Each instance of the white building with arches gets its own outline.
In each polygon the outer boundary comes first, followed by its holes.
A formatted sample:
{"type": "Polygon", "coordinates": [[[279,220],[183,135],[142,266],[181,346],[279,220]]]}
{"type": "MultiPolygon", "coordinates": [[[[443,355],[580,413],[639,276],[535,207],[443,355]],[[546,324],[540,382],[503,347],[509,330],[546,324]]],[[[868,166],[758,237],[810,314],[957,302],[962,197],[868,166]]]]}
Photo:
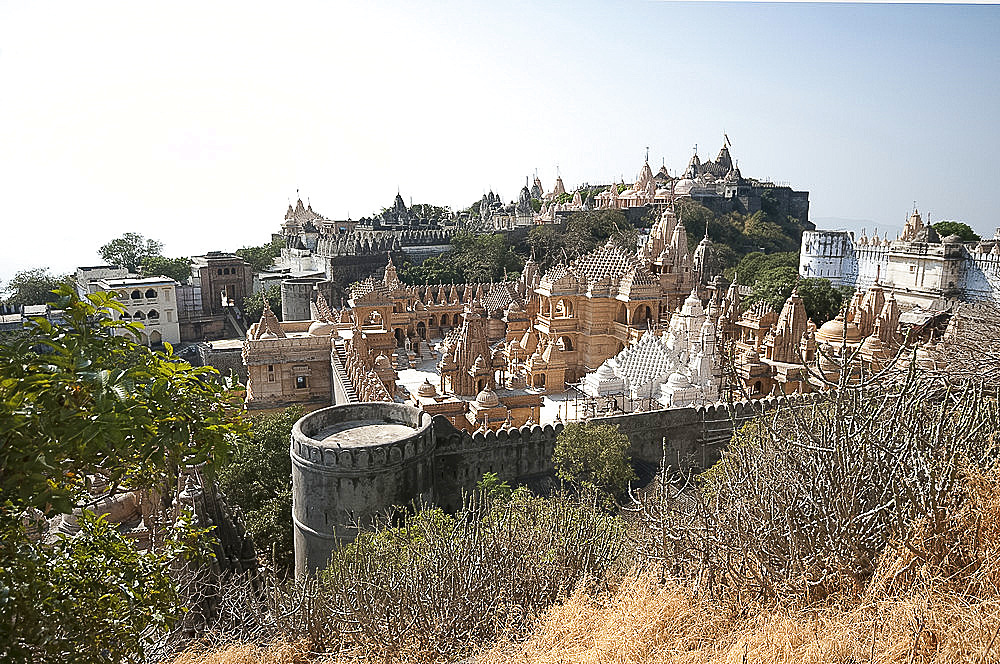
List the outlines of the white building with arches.
{"type": "MultiPolygon", "coordinates": [[[[138,341],[144,345],[155,346],[164,342],[175,344],[181,343],[176,290],[178,283],[172,279],[162,276],[152,277],[99,280],[91,283],[91,292],[110,291],[117,293],[117,300],[123,304],[125,309],[123,313],[112,311],[113,319],[143,324],[144,329],[140,331],[138,341]]],[[[120,329],[115,332],[121,334],[128,334],[128,330],[120,329]]]]}

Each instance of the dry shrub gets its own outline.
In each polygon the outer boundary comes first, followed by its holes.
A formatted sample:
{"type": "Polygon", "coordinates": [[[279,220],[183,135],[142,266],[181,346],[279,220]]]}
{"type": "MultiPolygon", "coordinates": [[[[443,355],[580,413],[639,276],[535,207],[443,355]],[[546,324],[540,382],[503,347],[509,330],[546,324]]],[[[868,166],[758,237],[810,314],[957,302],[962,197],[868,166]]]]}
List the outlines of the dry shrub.
{"type": "Polygon", "coordinates": [[[658,481],[650,492],[634,496],[635,537],[641,553],[661,564],[662,576],[692,579],[701,591],[715,595],[750,594],[763,598],[796,597],[808,602],[833,594],[856,592],[867,584],[886,548],[903,536],[916,521],[924,523],[929,537],[944,537],[949,517],[960,504],[960,468],[988,468],[997,455],[995,433],[1000,426],[996,395],[973,383],[957,387],[913,370],[898,382],[845,385],[819,403],[787,403],[740,429],[718,463],[695,482],[679,487],[674,481],[658,481]]]}
{"type": "Polygon", "coordinates": [[[957,508],[947,512],[941,525],[923,518],[915,523],[908,538],[887,551],[869,585],[868,596],[881,596],[900,593],[913,586],[931,584],[939,590],[980,599],[1000,597],[1000,475],[997,471],[986,473],[970,468],[964,471],[957,508]]]}
{"type": "Polygon", "coordinates": [[[568,601],[551,609],[529,639],[521,643],[504,639],[475,660],[479,664],[514,662],[545,664],[594,663],[802,663],[839,662],[844,664],[881,663],[1000,662],[1000,473],[963,472],[959,501],[946,518],[944,529],[931,528],[928,519],[915,522],[906,541],[887,551],[880,560],[867,589],[859,594],[844,594],[807,607],[795,602],[756,604],[736,602],[733,596],[709,600],[690,583],[660,583],[652,573],[633,574],[614,591],[597,595],[578,590],[568,601]]]}

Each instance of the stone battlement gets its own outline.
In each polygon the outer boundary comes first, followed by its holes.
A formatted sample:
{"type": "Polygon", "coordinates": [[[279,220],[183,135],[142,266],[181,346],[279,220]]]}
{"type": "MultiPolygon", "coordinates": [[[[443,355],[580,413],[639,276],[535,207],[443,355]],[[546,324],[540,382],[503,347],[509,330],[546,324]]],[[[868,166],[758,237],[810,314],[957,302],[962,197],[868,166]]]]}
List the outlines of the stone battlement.
{"type": "MultiPolygon", "coordinates": [[[[486,472],[496,473],[503,481],[522,482],[551,475],[554,446],[564,424],[529,425],[496,431],[469,432],[458,429],[442,416],[433,416],[407,405],[395,403],[359,403],[325,408],[304,416],[293,427],[290,450],[293,466],[293,509],[297,573],[318,568],[329,556],[338,541],[352,540],[360,528],[369,527],[377,514],[421,500],[451,510],[460,508],[463,495],[473,490],[486,472]],[[351,435],[351,423],[361,435],[351,435]]],[[[657,467],[663,460],[672,467],[705,469],[714,464],[735,430],[750,420],[783,405],[817,403],[826,397],[813,393],[595,418],[589,424],[615,424],[629,437],[633,459],[657,467]]]]}

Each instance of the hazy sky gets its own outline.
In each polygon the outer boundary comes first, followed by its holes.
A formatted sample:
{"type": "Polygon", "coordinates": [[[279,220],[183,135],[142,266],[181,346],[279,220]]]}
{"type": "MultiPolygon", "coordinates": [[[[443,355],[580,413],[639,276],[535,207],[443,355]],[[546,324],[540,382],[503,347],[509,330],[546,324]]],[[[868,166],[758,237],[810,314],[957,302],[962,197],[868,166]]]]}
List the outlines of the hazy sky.
{"type": "Polygon", "coordinates": [[[703,157],[715,157],[726,131],[744,176],[773,178],[810,191],[811,217],[852,219],[893,229],[901,226],[914,201],[936,219],[961,219],[990,237],[1000,222],[996,207],[1000,104],[1000,6],[742,4],[474,2],[105,3],[0,2],[0,280],[22,268],[48,266],[59,272],[98,262],[97,247],[131,230],[164,241],[167,255],[189,255],[265,242],[278,229],[286,206],[298,188],[328,218],[362,217],[389,205],[398,188],[407,200],[465,207],[491,188],[510,201],[534,169],[550,189],[558,166],[567,185],[635,177],[648,145],[653,165],[683,170],[696,142],[703,157]]]}

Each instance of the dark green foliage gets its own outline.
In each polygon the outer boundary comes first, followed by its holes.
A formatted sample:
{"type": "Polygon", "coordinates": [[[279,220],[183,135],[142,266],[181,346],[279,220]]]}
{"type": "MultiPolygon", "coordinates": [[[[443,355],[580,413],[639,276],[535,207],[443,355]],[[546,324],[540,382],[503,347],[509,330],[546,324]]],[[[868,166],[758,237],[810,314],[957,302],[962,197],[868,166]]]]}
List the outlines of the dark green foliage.
{"type": "Polygon", "coordinates": [[[770,271],[785,268],[790,268],[797,271],[799,258],[797,253],[785,252],[774,254],[766,254],[759,252],[752,252],[742,257],[735,269],[733,277],[738,284],[753,285],[759,278],[763,277],[770,271]]]}
{"type": "Polygon", "coordinates": [[[266,302],[279,321],[282,317],[281,310],[281,302],[280,285],[274,284],[269,286],[265,286],[256,292],[252,293],[244,298],[241,304],[242,310],[247,321],[251,323],[260,319],[262,313],[266,302]]]}
{"type": "Polygon", "coordinates": [[[459,283],[501,281],[506,280],[508,274],[517,274],[523,267],[523,261],[513,252],[504,235],[500,234],[475,234],[465,231],[459,231],[452,238],[451,249],[442,256],[429,258],[419,265],[405,264],[399,270],[399,278],[406,284],[459,283]]]}
{"type": "Polygon", "coordinates": [[[798,293],[802,298],[807,315],[818,326],[836,317],[852,294],[854,290],[847,287],[834,287],[829,280],[821,278],[809,278],[800,280],[797,287],[798,293]]]}
{"type": "MultiPolygon", "coordinates": [[[[708,234],[720,256],[727,278],[731,279],[734,272],[743,272],[742,268],[733,269],[740,259],[752,253],[797,253],[805,225],[797,219],[776,214],[776,207],[762,203],[763,209],[751,215],[745,215],[732,211],[720,217],[696,201],[689,199],[680,199],[676,204],[677,214],[687,230],[689,246],[692,250],[704,235],[707,223],[708,234]]],[[[741,278],[739,283],[752,283],[752,279],[746,282],[741,278]]]]}
{"type": "Polygon", "coordinates": [[[963,242],[973,242],[982,239],[969,225],[961,222],[953,221],[941,221],[931,225],[941,238],[944,238],[951,235],[957,235],[961,238],[963,242]]]}
{"type": "Polygon", "coordinates": [[[280,256],[283,243],[281,237],[276,237],[269,243],[258,246],[244,247],[235,251],[235,254],[250,264],[252,271],[256,273],[269,269],[273,264],[274,260],[280,256]]]}
{"type": "Polygon", "coordinates": [[[749,302],[764,300],[774,311],[780,311],[793,289],[797,287],[808,316],[819,326],[837,315],[852,290],[844,287],[834,287],[827,279],[819,278],[800,279],[798,272],[798,255],[790,252],[765,255],[757,251],[743,257],[736,269],[736,282],[753,286],[749,302]]]}
{"type": "Polygon", "coordinates": [[[128,232],[104,245],[99,249],[99,253],[103,260],[112,265],[125,268],[130,272],[138,273],[141,265],[150,257],[161,255],[162,243],[152,239],[148,239],[138,233],[128,232]]]}
{"type": "Polygon", "coordinates": [[[41,318],[29,323],[25,334],[0,349],[0,502],[41,509],[49,513],[68,512],[84,487],[84,476],[101,471],[113,486],[121,482],[158,486],[167,478],[167,464],[198,464],[216,456],[225,446],[229,426],[223,412],[215,370],[210,367],[192,367],[167,353],[148,351],[125,337],[109,335],[109,328],[120,325],[96,307],[121,308],[105,292],[89,296],[90,302],[81,301],[68,286],[63,286],[54,305],[65,310],[66,325],[55,325],[41,318]]]}
{"type": "Polygon", "coordinates": [[[623,493],[636,476],[630,465],[630,441],[615,425],[588,425],[571,422],[557,437],[552,460],[558,477],[578,486],[613,496],[623,493]]]}
{"type": "Polygon", "coordinates": [[[617,244],[625,251],[634,252],[637,229],[627,222],[621,210],[616,209],[575,212],[569,216],[564,226],[554,225],[543,225],[532,228],[529,232],[527,241],[537,260],[544,268],[564,260],[570,260],[590,252],[613,236],[617,244]]]}
{"type": "Polygon", "coordinates": [[[237,440],[233,443],[229,459],[218,467],[217,480],[228,500],[242,508],[246,525],[259,551],[268,558],[272,557],[280,570],[289,571],[293,565],[293,550],[291,512],[291,463],[288,449],[292,426],[303,415],[300,407],[291,407],[279,413],[259,415],[251,419],[249,436],[237,440]]]}
{"type": "Polygon", "coordinates": [[[750,300],[755,301],[764,300],[774,311],[779,311],[791,293],[798,279],[797,269],[789,266],[779,266],[760,273],[753,283],[753,289],[750,300]]]}
{"type": "Polygon", "coordinates": [[[484,474],[477,484],[477,490],[487,497],[497,499],[506,499],[510,497],[512,493],[512,489],[508,483],[500,479],[499,475],[493,472],[489,472],[484,474]]]}
{"type": "Polygon", "coordinates": [[[446,206],[439,206],[428,204],[418,204],[411,205],[410,210],[418,215],[422,219],[437,224],[442,224],[451,219],[452,213],[450,208],[446,206]]]}
{"type": "Polygon", "coordinates": [[[34,305],[43,304],[53,299],[52,291],[67,281],[65,277],[57,277],[51,274],[48,268],[37,268],[17,272],[5,286],[4,290],[7,294],[7,298],[3,301],[7,304],[17,306],[34,305]]]}
{"type": "Polygon", "coordinates": [[[198,535],[181,529],[156,554],[139,554],[104,523],[83,512],[80,535],[49,546],[36,541],[40,518],[70,512],[83,501],[92,476],[101,475],[110,487],[163,489],[174,486],[176,467],[210,461],[222,455],[230,436],[241,433],[243,426],[227,417],[214,368],[189,366],[168,352],[155,352],[109,331],[122,325],[111,320],[105,309],[122,309],[104,292],[81,301],[69,286],[60,287],[54,306],[64,310],[66,324],[55,325],[42,318],[28,323],[23,334],[0,346],[0,625],[0,661],[94,662],[134,659],[140,648],[140,637],[144,629],[163,625],[172,619],[175,605],[165,562],[171,547],[198,535]]]}
{"type": "Polygon", "coordinates": [[[168,627],[178,612],[178,595],[166,571],[171,558],[182,553],[180,549],[141,553],[103,519],[86,512],[80,517],[80,532],[72,538],[60,536],[51,546],[26,536],[17,514],[4,511],[0,524],[0,618],[4,627],[0,632],[0,659],[5,662],[81,663],[134,661],[135,656],[143,651],[144,632],[168,627]]]}
{"type": "Polygon", "coordinates": [[[191,268],[190,259],[186,257],[172,258],[168,258],[157,255],[155,256],[149,256],[144,259],[140,268],[140,272],[142,276],[164,276],[175,280],[182,284],[186,283],[191,274],[191,268]]]}

